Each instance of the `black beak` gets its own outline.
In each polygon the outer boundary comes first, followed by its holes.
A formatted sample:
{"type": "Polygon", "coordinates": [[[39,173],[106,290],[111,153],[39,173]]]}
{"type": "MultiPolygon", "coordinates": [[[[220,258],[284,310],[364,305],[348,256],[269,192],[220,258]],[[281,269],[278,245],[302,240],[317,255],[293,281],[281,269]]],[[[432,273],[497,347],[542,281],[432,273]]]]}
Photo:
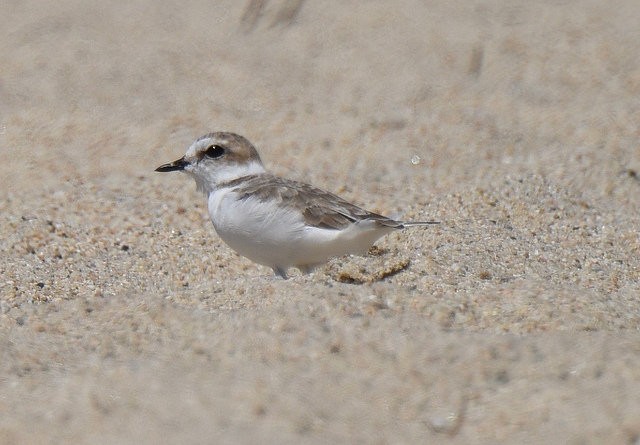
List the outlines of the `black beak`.
{"type": "Polygon", "coordinates": [[[184,157],[170,163],[164,164],[155,169],[156,172],[164,172],[179,171],[184,170],[185,166],[189,163],[185,161],[184,157]]]}

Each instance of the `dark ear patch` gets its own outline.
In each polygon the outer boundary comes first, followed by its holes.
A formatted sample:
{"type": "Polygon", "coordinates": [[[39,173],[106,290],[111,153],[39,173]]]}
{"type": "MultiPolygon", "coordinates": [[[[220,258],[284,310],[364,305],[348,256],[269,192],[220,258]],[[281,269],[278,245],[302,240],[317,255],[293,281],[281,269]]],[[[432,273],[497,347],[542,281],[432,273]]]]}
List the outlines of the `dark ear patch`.
{"type": "Polygon", "coordinates": [[[218,158],[222,156],[225,152],[226,151],[223,146],[217,145],[212,145],[207,148],[207,149],[204,154],[208,157],[211,158],[218,158]]]}

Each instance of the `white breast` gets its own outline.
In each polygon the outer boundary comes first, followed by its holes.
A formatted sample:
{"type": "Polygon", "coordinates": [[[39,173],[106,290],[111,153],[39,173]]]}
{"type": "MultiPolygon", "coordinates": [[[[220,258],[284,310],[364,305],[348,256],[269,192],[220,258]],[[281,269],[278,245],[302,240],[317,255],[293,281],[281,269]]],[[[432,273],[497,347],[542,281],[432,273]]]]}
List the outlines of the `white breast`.
{"type": "Polygon", "coordinates": [[[302,214],[295,209],[279,206],[277,202],[263,201],[251,197],[239,200],[238,195],[229,188],[214,191],[209,195],[208,206],[210,216],[217,233],[232,249],[255,262],[271,267],[304,267],[320,264],[332,257],[352,253],[363,254],[378,238],[394,229],[381,227],[370,221],[362,221],[342,230],[332,230],[306,226],[302,214]]]}

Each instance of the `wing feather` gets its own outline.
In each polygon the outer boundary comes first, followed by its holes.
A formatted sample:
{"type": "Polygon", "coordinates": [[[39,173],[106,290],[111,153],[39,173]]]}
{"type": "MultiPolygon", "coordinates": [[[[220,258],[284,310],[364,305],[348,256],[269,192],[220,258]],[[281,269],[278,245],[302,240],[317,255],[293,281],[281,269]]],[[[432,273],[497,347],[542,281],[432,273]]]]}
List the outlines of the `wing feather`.
{"type": "Polygon", "coordinates": [[[307,225],[334,230],[339,230],[359,221],[365,220],[372,221],[381,226],[397,228],[403,228],[402,223],[363,209],[331,193],[301,182],[290,180],[267,174],[259,174],[236,179],[220,185],[224,187],[234,187],[241,199],[253,198],[263,200],[277,199],[279,203],[300,209],[307,225]]]}

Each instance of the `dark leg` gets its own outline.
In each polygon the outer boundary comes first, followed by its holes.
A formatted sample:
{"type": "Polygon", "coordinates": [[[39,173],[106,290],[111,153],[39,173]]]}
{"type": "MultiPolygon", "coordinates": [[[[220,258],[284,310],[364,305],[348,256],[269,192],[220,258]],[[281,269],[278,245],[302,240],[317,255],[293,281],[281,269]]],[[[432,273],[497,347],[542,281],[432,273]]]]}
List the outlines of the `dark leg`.
{"type": "Polygon", "coordinates": [[[277,267],[273,267],[273,270],[276,275],[286,280],[287,279],[288,279],[286,272],[286,269],[276,266],[277,267]]]}

